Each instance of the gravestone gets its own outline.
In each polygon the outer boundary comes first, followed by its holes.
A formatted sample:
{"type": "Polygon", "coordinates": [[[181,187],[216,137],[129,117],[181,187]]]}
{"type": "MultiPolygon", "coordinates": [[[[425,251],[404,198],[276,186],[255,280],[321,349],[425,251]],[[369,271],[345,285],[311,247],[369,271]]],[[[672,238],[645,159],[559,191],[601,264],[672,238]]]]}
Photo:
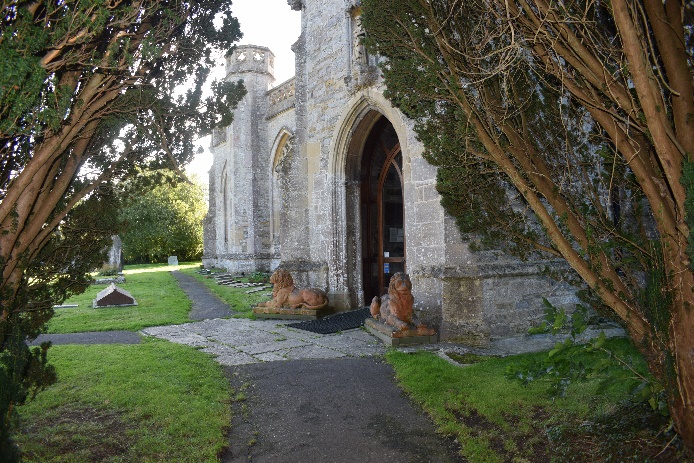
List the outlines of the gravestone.
{"type": "Polygon", "coordinates": [[[117,273],[122,272],[123,268],[124,261],[122,247],[122,239],[117,235],[112,236],[112,243],[109,249],[107,257],[108,260],[104,263],[101,269],[102,272],[108,272],[117,273]]]}
{"type": "Polygon", "coordinates": [[[98,293],[96,297],[93,301],[93,308],[110,307],[134,306],[138,305],[136,301],[128,291],[118,287],[112,282],[108,287],[98,293]]]}
{"type": "Polygon", "coordinates": [[[178,261],[177,256],[169,256],[168,259],[168,265],[172,265],[175,266],[179,265],[178,261]]]}

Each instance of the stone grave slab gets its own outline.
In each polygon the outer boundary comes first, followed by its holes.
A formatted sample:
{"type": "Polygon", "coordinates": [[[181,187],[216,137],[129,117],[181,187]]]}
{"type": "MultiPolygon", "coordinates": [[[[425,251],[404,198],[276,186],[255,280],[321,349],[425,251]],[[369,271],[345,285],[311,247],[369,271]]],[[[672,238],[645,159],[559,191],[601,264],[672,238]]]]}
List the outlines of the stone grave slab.
{"type": "Polygon", "coordinates": [[[137,302],[129,292],[117,286],[112,282],[108,287],[99,292],[93,302],[93,308],[111,307],[138,306],[137,302]]]}
{"type": "Polygon", "coordinates": [[[169,256],[168,259],[168,265],[173,266],[178,266],[179,264],[177,257],[178,256],[169,256]]]}

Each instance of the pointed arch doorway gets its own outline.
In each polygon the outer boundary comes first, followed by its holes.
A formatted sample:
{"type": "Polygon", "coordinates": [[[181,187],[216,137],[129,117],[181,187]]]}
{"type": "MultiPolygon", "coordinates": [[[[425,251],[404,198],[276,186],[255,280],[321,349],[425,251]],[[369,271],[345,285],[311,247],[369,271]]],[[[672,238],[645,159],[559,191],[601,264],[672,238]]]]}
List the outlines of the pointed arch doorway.
{"type": "Polygon", "coordinates": [[[374,125],[367,138],[361,158],[361,192],[360,196],[362,236],[362,259],[364,300],[368,304],[374,296],[386,294],[390,279],[393,274],[406,271],[406,253],[403,191],[402,154],[399,141],[393,125],[385,117],[381,117],[374,125]]]}

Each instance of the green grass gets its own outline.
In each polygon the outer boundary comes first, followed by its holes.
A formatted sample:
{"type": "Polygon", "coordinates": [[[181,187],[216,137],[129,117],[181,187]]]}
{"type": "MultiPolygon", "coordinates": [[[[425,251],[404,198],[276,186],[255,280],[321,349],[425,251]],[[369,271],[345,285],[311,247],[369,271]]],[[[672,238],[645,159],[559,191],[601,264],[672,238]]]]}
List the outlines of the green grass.
{"type": "Polygon", "coordinates": [[[48,333],[71,333],[78,332],[120,330],[137,331],[146,327],[185,323],[189,321],[188,317],[191,307],[191,302],[177,284],[170,271],[180,269],[189,269],[200,266],[198,262],[176,266],[164,264],[150,264],[127,266],[124,271],[127,283],[117,285],[128,291],[138,302],[138,306],[93,309],[92,302],[98,292],[104,289],[107,285],[92,285],[82,294],[69,299],[63,304],[78,304],[77,308],[58,308],[48,325],[48,333]]]}
{"type": "Polygon", "coordinates": [[[226,444],[225,432],[230,422],[230,402],[229,385],[220,368],[211,357],[193,348],[156,340],[146,340],[140,345],[77,345],[53,346],[48,354],[58,373],[58,382],[38,395],[36,399],[20,408],[21,430],[18,440],[25,462],[178,462],[217,462],[217,456],[226,444]]]}
{"type": "MultiPolygon", "coordinates": [[[[544,353],[504,358],[494,358],[464,367],[453,365],[431,353],[410,354],[391,350],[386,359],[394,366],[399,384],[434,420],[440,432],[456,439],[460,443],[462,455],[471,463],[586,462],[679,462],[676,445],[655,458],[673,436],[658,435],[667,427],[668,420],[651,412],[647,405],[629,403],[627,392],[617,384],[598,396],[599,380],[572,384],[564,398],[552,398],[548,392],[548,385],[539,380],[526,386],[504,378],[508,366],[544,353]]],[[[630,349],[625,340],[611,341],[614,347],[630,349]]]]}
{"type": "MultiPolygon", "coordinates": [[[[213,278],[208,278],[195,272],[193,268],[182,269],[182,272],[193,276],[200,281],[214,293],[230,306],[233,311],[237,312],[233,318],[242,318],[255,319],[252,309],[257,305],[270,299],[269,297],[263,296],[266,292],[262,292],[251,294],[246,294],[246,291],[253,288],[234,288],[217,284],[213,278]]],[[[248,279],[242,279],[243,282],[248,279]]],[[[271,292],[269,288],[267,292],[271,292]]]]}

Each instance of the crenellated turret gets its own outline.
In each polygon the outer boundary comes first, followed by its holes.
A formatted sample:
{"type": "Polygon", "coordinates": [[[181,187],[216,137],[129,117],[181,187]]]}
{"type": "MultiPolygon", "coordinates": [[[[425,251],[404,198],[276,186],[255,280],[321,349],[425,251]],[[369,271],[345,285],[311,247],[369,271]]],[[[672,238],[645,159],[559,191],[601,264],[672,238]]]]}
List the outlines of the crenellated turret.
{"type": "Polygon", "coordinates": [[[231,75],[251,72],[270,75],[274,81],[274,55],[270,49],[265,47],[249,45],[244,45],[236,48],[231,54],[226,57],[226,65],[227,79],[231,75]]]}

